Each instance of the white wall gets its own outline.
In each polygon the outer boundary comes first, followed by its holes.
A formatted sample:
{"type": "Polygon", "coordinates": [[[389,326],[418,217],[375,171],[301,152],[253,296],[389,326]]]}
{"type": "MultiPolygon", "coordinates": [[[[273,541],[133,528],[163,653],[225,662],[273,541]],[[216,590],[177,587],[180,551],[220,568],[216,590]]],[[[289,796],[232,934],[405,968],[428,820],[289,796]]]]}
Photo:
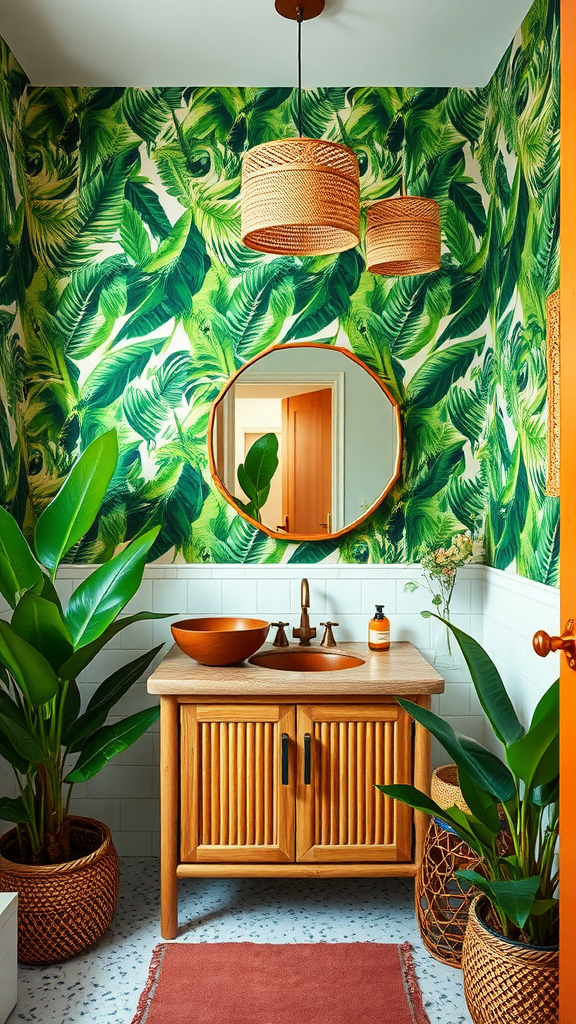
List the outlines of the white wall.
{"type": "MultiPolygon", "coordinates": [[[[335,632],[338,641],[365,640],[368,622],[376,603],[384,603],[391,622],[392,639],[412,641],[431,661],[434,621],[421,618],[420,610],[428,605],[426,592],[404,593],[405,582],[418,577],[417,567],[336,565],[317,566],[188,566],[149,565],[138,594],[125,611],[147,610],[185,614],[255,614],[274,620],[281,618],[297,626],[300,608],[300,579],[305,574],[310,582],[312,625],[317,625],[327,615],[341,623],[335,632]]],[[[557,676],[558,655],[543,661],[531,652],[531,637],[537,628],[558,632],[558,591],[481,565],[460,570],[452,606],[454,622],[483,642],[501,670],[520,713],[527,718],[544,688],[557,676]]],[[[159,736],[157,726],[87,783],[76,786],[72,810],[102,819],[111,826],[119,853],[131,856],[158,853],[158,782],[159,736]]],[[[171,641],[169,620],[131,625],[100,653],[80,679],[83,701],[87,701],[100,681],[117,668],[158,643],[166,642],[165,652],[171,641]]],[[[484,739],[484,719],[465,667],[446,674],[446,692],[433,699],[433,707],[457,729],[480,740],[484,739]]],[[[154,703],[143,681],[136,684],[115,709],[119,717],[154,703]]],[[[65,601],[89,569],[65,566],[61,571],[57,588],[65,601]]],[[[12,776],[0,759],[0,794],[14,795],[12,776]]],[[[438,748],[434,752],[435,764],[446,760],[438,748]]]]}
{"type": "Polygon", "coordinates": [[[484,566],[482,602],[483,622],[483,645],[499,669],[514,705],[524,725],[528,724],[534,709],[543,693],[559,675],[561,654],[551,654],[544,659],[536,655],[531,643],[536,630],[544,629],[551,635],[558,635],[560,630],[559,590],[510,573],[484,566]]]}

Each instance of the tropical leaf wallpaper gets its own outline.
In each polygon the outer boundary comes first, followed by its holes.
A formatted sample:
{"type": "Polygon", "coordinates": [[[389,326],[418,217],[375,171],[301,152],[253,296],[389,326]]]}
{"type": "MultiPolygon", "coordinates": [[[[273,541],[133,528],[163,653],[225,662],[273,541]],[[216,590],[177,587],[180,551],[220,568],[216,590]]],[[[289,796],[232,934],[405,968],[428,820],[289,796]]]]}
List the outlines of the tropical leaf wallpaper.
{"type": "Polygon", "coordinates": [[[442,543],[463,527],[484,540],[487,562],[548,583],[557,582],[558,500],[546,496],[546,296],[558,287],[559,103],[558,13],[556,0],[537,0],[488,86],[478,89],[332,88],[304,92],[304,133],[343,142],[355,150],[361,166],[362,205],[398,193],[403,168],[409,192],[434,197],[441,205],[444,244],[441,269],[430,276],[386,280],[367,273],[362,247],[331,258],[266,257],[243,248],[238,235],[241,156],[252,145],[296,134],[295,91],[281,88],[42,88],[29,85],[6,45],[2,46],[0,178],[0,499],[29,533],[42,507],[59,488],[77,454],[99,433],[116,425],[122,449],[118,469],[96,526],[71,554],[75,562],[105,561],[119,545],[157,522],[162,527],[152,556],[199,562],[347,561],[356,563],[414,561],[426,545],[442,543]],[[381,376],[402,405],[405,435],[402,479],[369,522],[339,542],[298,545],[272,540],[235,515],[210,483],[206,439],[209,406],[233,370],[270,344],[307,339],[348,346],[381,376]]]}

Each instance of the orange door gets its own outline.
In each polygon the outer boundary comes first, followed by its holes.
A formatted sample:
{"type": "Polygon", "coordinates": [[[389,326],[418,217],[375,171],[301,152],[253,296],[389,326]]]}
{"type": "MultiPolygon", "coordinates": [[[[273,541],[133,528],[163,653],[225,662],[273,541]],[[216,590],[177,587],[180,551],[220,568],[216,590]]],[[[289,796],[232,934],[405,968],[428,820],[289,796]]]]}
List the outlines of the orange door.
{"type": "Polygon", "coordinates": [[[332,532],[332,389],[324,389],[284,399],[282,403],[283,436],[286,440],[283,459],[283,510],[285,526],[292,533],[313,535],[332,532]]]}
{"type": "MultiPolygon", "coordinates": [[[[576,441],[576,403],[574,399],[576,384],[576,194],[574,188],[576,177],[576,3],[572,0],[561,0],[561,339],[561,459],[561,546],[560,561],[561,627],[571,618],[576,619],[576,479],[574,449],[576,441]]],[[[576,878],[576,675],[562,656],[561,679],[561,786],[560,809],[561,838],[560,847],[561,899],[560,942],[560,1024],[574,1024],[576,1016],[576,878]]]]}

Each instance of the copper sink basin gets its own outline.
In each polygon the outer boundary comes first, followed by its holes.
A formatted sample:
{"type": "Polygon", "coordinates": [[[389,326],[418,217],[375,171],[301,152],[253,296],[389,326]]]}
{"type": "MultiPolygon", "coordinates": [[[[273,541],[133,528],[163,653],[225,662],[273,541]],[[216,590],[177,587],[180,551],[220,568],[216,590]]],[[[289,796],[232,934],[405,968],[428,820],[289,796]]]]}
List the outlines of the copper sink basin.
{"type": "Polygon", "coordinates": [[[202,664],[214,666],[223,666],[241,662],[260,648],[266,640],[270,625],[266,620],[237,617],[208,617],[187,619],[172,624],[171,629],[175,642],[185,654],[202,664]]]}
{"type": "Polygon", "coordinates": [[[256,654],[249,659],[250,664],[260,667],[276,670],[299,672],[338,671],[360,667],[365,662],[362,658],[336,650],[312,648],[295,648],[289,649],[270,650],[256,654]]]}

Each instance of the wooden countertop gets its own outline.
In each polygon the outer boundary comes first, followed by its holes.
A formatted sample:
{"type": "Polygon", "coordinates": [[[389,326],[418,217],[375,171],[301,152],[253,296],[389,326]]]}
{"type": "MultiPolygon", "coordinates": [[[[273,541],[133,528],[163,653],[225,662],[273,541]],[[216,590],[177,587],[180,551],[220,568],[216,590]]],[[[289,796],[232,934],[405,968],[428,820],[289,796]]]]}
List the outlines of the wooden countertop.
{"type": "MultiPolygon", "coordinates": [[[[217,667],[201,665],[190,658],[174,645],[148,680],[148,692],[162,695],[227,696],[300,696],[329,695],[337,698],[342,696],[413,695],[438,693],[444,690],[444,680],[412,644],[405,642],[392,643],[389,652],[371,652],[366,643],[344,643],[331,650],[355,655],[364,659],[364,664],[351,669],[323,672],[303,672],[268,669],[251,665],[247,662],[231,666],[217,667]]],[[[278,649],[267,643],[259,652],[278,649]]]]}

